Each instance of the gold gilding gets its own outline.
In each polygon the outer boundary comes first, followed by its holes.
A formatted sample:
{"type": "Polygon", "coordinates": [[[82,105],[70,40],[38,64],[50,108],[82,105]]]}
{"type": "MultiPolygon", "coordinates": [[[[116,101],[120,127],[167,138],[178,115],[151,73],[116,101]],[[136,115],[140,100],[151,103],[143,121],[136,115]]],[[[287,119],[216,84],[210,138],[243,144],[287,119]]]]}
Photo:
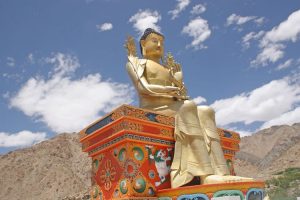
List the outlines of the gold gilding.
{"type": "MultiPolygon", "coordinates": [[[[130,53],[128,55],[128,61],[126,67],[129,74],[138,93],[140,102],[140,107],[153,110],[163,114],[175,117],[175,127],[174,136],[176,141],[175,146],[175,151],[171,169],[171,182],[172,188],[180,187],[192,181],[195,176],[200,177],[203,184],[245,181],[250,181],[254,179],[233,176],[229,176],[230,173],[225,161],[223,152],[221,148],[220,140],[215,121],[215,113],[212,108],[205,106],[197,106],[187,95],[186,89],[184,85],[181,65],[175,62],[174,58],[169,52],[162,63],[164,49],[164,36],[154,31],[141,38],[140,43],[143,58],[139,58],[130,53]]],[[[128,49],[136,49],[131,46],[134,42],[131,41],[128,49]]]]}

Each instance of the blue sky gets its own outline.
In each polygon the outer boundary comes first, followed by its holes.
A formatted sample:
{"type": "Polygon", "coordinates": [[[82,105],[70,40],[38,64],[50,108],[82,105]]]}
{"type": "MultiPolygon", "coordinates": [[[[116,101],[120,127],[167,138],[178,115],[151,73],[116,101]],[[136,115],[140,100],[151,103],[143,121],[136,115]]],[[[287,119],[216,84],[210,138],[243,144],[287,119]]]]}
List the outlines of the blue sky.
{"type": "Polygon", "coordinates": [[[247,0],[197,1],[190,0],[162,1],[154,0],[150,1],[98,0],[29,1],[1,0],[0,5],[0,95],[1,126],[0,131],[0,153],[28,146],[63,132],[76,132],[122,103],[139,104],[124,66],[127,60],[126,51],[123,46],[127,35],[131,35],[137,40],[146,27],[156,28],[165,35],[165,51],[173,54],[175,58],[183,67],[184,79],[189,95],[198,103],[212,106],[216,111],[217,126],[239,131],[244,136],[261,129],[280,124],[292,124],[300,121],[300,2],[293,0],[247,0]]]}

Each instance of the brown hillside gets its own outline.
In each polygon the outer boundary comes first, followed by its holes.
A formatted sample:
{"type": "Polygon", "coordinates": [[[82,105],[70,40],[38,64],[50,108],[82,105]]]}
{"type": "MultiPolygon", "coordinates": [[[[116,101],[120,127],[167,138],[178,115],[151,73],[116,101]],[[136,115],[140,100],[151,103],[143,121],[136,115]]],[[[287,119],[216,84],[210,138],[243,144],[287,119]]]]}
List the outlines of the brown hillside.
{"type": "Polygon", "coordinates": [[[237,175],[248,176],[265,180],[269,179],[274,173],[278,172],[290,167],[300,167],[300,122],[291,126],[286,125],[278,126],[274,126],[270,128],[262,130],[251,136],[242,137],[240,146],[241,150],[237,153],[236,158],[235,167],[237,175]]]}
{"type": "Polygon", "coordinates": [[[79,143],[79,138],[77,134],[68,134],[61,134],[52,139],[40,143],[28,148],[11,152],[5,155],[0,156],[0,200],[6,200],[10,199],[17,200],[34,200],[47,199],[51,200],[60,199],[68,195],[82,191],[90,186],[90,176],[89,176],[91,168],[90,161],[86,154],[81,152],[81,147],[79,143]]]}

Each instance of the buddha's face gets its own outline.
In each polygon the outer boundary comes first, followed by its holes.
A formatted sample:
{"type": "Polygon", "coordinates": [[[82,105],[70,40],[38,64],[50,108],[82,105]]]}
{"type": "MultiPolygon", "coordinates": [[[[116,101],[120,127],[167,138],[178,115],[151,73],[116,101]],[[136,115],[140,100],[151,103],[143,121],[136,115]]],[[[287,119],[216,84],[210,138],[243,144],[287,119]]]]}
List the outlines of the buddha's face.
{"type": "Polygon", "coordinates": [[[141,43],[143,55],[145,58],[155,60],[159,59],[163,56],[164,48],[164,38],[158,34],[152,33],[148,35],[145,40],[142,40],[141,43]]]}

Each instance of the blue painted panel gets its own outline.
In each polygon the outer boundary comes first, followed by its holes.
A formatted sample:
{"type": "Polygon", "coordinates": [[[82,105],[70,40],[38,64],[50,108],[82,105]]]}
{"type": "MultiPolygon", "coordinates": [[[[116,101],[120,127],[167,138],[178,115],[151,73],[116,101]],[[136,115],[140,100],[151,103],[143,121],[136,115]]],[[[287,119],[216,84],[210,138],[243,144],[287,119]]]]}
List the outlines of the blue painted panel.
{"type": "Polygon", "coordinates": [[[238,190],[221,190],[223,191],[219,191],[214,194],[213,197],[219,197],[234,196],[239,196],[241,200],[244,200],[244,196],[242,192],[238,190]]]}
{"type": "Polygon", "coordinates": [[[87,133],[87,135],[92,133],[97,130],[112,122],[114,120],[110,117],[112,116],[110,115],[106,117],[93,125],[88,128],[87,129],[85,133],[86,135],[87,133]]]}
{"type": "Polygon", "coordinates": [[[188,195],[182,195],[177,198],[177,200],[209,200],[209,198],[204,194],[190,194],[188,195]]]}
{"type": "Polygon", "coordinates": [[[158,122],[156,118],[157,114],[153,113],[148,113],[145,115],[150,121],[157,122],[158,122]]]}
{"type": "Polygon", "coordinates": [[[261,189],[257,189],[253,188],[249,190],[246,196],[246,200],[263,200],[263,199],[265,195],[263,190],[261,189]]]}
{"type": "Polygon", "coordinates": [[[224,130],[223,133],[224,131],[224,137],[228,138],[232,138],[232,134],[229,132],[224,130]]]}

